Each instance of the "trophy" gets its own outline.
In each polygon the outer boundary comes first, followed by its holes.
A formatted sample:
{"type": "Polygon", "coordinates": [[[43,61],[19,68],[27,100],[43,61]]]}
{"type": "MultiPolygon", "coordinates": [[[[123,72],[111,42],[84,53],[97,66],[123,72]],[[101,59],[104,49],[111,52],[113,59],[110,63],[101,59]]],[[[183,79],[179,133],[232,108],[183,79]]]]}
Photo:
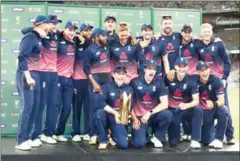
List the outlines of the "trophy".
{"type": "Polygon", "coordinates": [[[130,113],[131,107],[131,94],[127,95],[128,94],[124,91],[125,92],[120,93],[120,123],[123,124],[127,125],[128,123],[128,121],[131,117],[130,113]]]}

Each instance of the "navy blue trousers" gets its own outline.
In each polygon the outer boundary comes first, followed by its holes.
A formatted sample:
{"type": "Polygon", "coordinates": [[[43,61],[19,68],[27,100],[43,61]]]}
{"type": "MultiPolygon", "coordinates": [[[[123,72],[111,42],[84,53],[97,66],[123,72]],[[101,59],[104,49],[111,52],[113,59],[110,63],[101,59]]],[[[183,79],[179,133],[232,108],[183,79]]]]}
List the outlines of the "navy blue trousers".
{"type": "Polygon", "coordinates": [[[40,96],[40,100],[39,107],[37,111],[37,116],[35,122],[35,126],[34,131],[32,136],[32,140],[34,140],[38,138],[42,133],[47,136],[52,136],[54,132],[56,124],[58,107],[57,108],[58,100],[58,77],[57,72],[44,72],[40,71],[40,96]],[[45,126],[42,132],[43,112],[46,105],[46,113],[45,126]]]}
{"type": "Polygon", "coordinates": [[[31,139],[32,134],[33,130],[39,104],[40,96],[40,83],[39,72],[35,71],[30,71],[31,76],[35,81],[35,86],[29,86],[26,81],[25,74],[17,70],[16,75],[16,83],[20,101],[20,113],[18,123],[17,143],[18,144],[20,144],[30,139],[31,139]]]}
{"type": "Polygon", "coordinates": [[[117,124],[115,119],[114,115],[108,113],[103,110],[105,109],[98,109],[96,113],[96,123],[99,133],[100,144],[101,143],[107,143],[108,141],[108,128],[112,129],[111,130],[111,135],[112,139],[116,142],[117,146],[122,149],[126,149],[128,146],[128,139],[127,126],[123,124],[117,124]]]}
{"type": "Polygon", "coordinates": [[[202,133],[202,137],[201,142],[206,145],[208,145],[213,139],[217,139],[221,141],[223,141],[223,140],[227,125],[229,116],[228,110],[226,106],[224,106],[220,107],[214,108],[210,110],[204,110],[203,115],[203,120],[202,133]],[[218,126],[215,129],[214,124],[214,120],[217,119],[218,123],[217,121],[218,126]]]}
{"type": "Polygon", "coordinates": [[[180,136],[180,125],[184,116],[186,118],[191,121],[191,125],[192,133],[191,139],[196,141],[200,141],[201,137],[201,128],[203,116],[203,109],[197,106],[192,108],[184,110],[180,110],[179,108],[169,108],[173,115],[172,121],[170,125],[168,130],[169,142],[170,146],[174,146],[178,144],[180,136]]]}
{"type": "Polygon", "coordinates": [[[55,132],[56,135],[63,135],[65,130],[66,123],[70,114],[71,110],[72,101],[73,93],[73,85],[72,78],[62,77],[64,76],[59,76],[59,85],[60,83],[59,90],[59,107],[60,111],[58,113],[58,117],[57,124],[55,132]]]}
{"type": "Polygon", "coordinates": [[[90,110],[89,91],[88,89],[89,81],[88,79],[84,79],[74,80],[73,78],[73,88],[74,93],[73,98],[73,106],[72,125],[72,130],[73,128],[72,136],[76,135],[80,135],[80,130],[81,114],[82,108],[83,106],[84,118],[84,129],[83,134],[89,134],[90,130],[90,122],[89,124],[90,116],[90,110]]]}
{"type": "MultiPolygon", "coordinates": [[[[132,129],[132,144],[137,148],[142,148],[148,141],[147,134],[147,130],[149,126],[154,126],[154,135],[158,140],[162,141],[164,138],[165,134],[166,134],[170,123],[172,119],[172,114],[170,111],[166,110],[163,110],[151,116],[148,121],[147,124],[141,124],[140,129],[136,130],[137,129],[132,129]]],[[[138,119],[141,120],[142,116],[138,116],[138,119]]]]}

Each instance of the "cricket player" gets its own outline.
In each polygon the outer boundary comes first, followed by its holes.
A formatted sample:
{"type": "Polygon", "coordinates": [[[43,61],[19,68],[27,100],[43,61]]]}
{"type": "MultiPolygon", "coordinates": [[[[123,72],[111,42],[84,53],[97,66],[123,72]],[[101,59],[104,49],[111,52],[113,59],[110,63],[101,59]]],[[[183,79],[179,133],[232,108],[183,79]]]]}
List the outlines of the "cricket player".
{"type": "Polygon", "coordinates": [[[197,64],[197,70],[199,74],[198,79],[199,90],[200,98],[200,105],[204,112],[203,113],[202,138],[201,136],[201,142],[206,145],[208,145],[214,148],[219,149],[223,148],[223,140],[226,129],[229,116],[229,112],[227,108],[224,104],[224,88],[222,80],[217,76],[211,73],[210,69],[210,65],[207,62],[201,61],[197,64]],[[216,128],[216,132],[214,136],[213,134],[214,128],[214,120],[217,119],[218,123],[217,121],[218,127],[216,128]]]}
{"type": "Polygon", "coordinates": [[[118,36],[115,30],[116,26],[116,22],[117,22],[115,17],[113,16],[106,16],[104,22],[104,27],[107,32],[107,44],[110,46],[118,41],[118,36]]]}
{"type": "Polygon", "coordinates": [[[59,45],[58,47],[57,68],[59,79],[59,85],[58,83],[59,91],[59,104],[58,119],[56,127],[54,139],[58,141],[65,142],[68,140],[64,137],[64,133],[67,120],[70,114],[71,110],[73,91],[73,85],[71,75],[72,77],[73,71],[75,58],[76,50],[76,40],[75,38],[77,27],[72,21],[67,21],[65,25],[65,29],[61,32],[59,45]]]}
{"type": "Polygon", "coordinates": [[[40,96],[40,78],[39,74],[40,58],[41,49],[42,47],[41,38],[47,37],[48,32],[49,28],[48,23],[50,22],[47,16],[39,15],[34,22],[34,26],[33,31],[26,33],[22,39],[20,45],[19,50],[18,63],[18,67],[16,73],[16,81],[17,89],[19,93],[20,105],[20,112],[18,124],[17,143],[15,148],[21,150],[29,150],[33,147],[37,147],[40,145],[36,142],[33,142],[32,137],[31,139],[35,120],[38,113],[37,112],[39,106],[40,96]]]}
{"type": "Polygon", "coordinates": [[[92,36],[92,32],[93,26],[89,25],[90,24],[82,23],[80,27],[80,32],[77,36],[81,38],[79,40],[77,37],[76,41],[77,49],[75,57],[74,69],[73,76],[72,74],[74,92],[73,101],[72,126],[73,130],[71,134],[72,136],[72,140],[76,142],[77,142],[81,141],[80,132],[80,125],[82,106],[84,109],[84,123],[83,140],[89,141],[89,134],[90,130],[89,123],[90,118],[89,93],[88,87],[89,83],[88,77],[86,75],[83,70],[83,60],[85,52],[85,51],[93,42],[92,36]]]}
{"type": "Polygon", "coordinates": [[[157,70],[156,75],[159,76],[163,76],[163,66],[163,64],[165,68],[166,70],[169,66],[168,58],[167,56],[165,47],[163,41],[162,41],[159,43],[157,43],[157,41],[153,36],[153,29],[151,25],[149,24],[143,24],[141,28],[141,30],[142,36],[137,38],[140,39],[138,46],[138,56],[140,72],[143,74],[144,72],[144,62],[147,60],[155,60],[157,63],[157,70]]]}
{"type": "Polygon", "coordinates": [[[154,126],[154,132],[153,136],[151,140],[155,147],[159,148],[163,147],[161,142],[164,138],[172,118],[171,112],[167,110],[168,105],[168,101],[167,92],[164,85],[162,80],[155,76],[157,68],[157,64],[155,60],[145,61],[144,75],[140,75],[140,76],[132,80],[130,84],[133,89],[134,94],[133,99],[132,119],[133,123],[132,136],[132,144],[137,148],[142,148],[146,144],[148,140],[147,135],[147,128],[150,126],[154,126]]]}
{"type": "Polygon", "coordinates": [[[96,41],[86,49],[84,57],[84,66],[83,68],[85,73],[89,79],[89,86],[90,104],[90,111],[91,115],[90,120],[90,137],[89,144],[96,144],[97,142],[97,135],[98,133],[95,122],[96,118],[96,112],[100,107],[99,102],[101,98],[99,94],[102,91],[101,86],[106,83],[112,81],[110,73],[111,73],[110,54],[109,50],[107,47],[107,32],[104,30],[100,28],[96,28],[93,32],[93,37],[96,41]]]}
{"type": "Polygon", "coordinates": [[[117,66],[121,65],[125,67],[127,72],[126,76],[125,74],[125,79],[124,83],[127,84],[134,78],[136,78],[138,75],[138,71],[137,56],[138,52],[137,51],[137,46],[132,44],[131,40],[129,38],[130,34],[130,30],[129,26],[125,23],[120,23],[118,26],[118,32],[117,30],[118,40],[120,40],[116,42],[111,45],[110,51],[111,57],[112,67],[113,71],[116,65],[117,66]]]}
{"type": "MultiPolygon", "coordinates": [[[[213,34],[212,26],[208,23],[204,23],[201,27],[200,35],[202,38],[202,40],[198,46],[198,50],[201,61],[202,60],[208,63],[209,65],[210,70],[211,74],[218,76],[222,81],[224,86],[224,93],[225,105],[229,110],[229,105],[227,89],[228,83],[227,85],[227,80],[231,70],[231,63],[229,55],[224,43],[221,41],[217,41],[217,42],[212,38],[213,34]]],[[[229,144],[233,144],[235,143],[234,138],[234,129],[232,125],[232,120],[230,112],[229,111],[229,116],[228,123],[226,131],[227,143],[229,144]]]]}
{"type": "Polygon", "coordinates": [[[171,124],[169,126],[168,133],[170,146],[174,146],[178,144],[180,136],[180,125],[182,121],[183,117],[188,118],[188,120],[191,120],[191,142],[190,147],[195,149],[202,148],[199,142],[201,138],[201,126],[203,114],[202,110],[199,106],[199,96],[197,83],[196,78],[192,76],[187,74],[188,67],[187,58],[177,58],[174,64],[176,71],[173,81],[169,81],[168,79],[165,79],[165,84],[168,88],[169,94],[168,93],[169,99],[169,110],[172,112],[173,116],[171,124]]]}
{"type": "Polygon", "coordinates": [[[103,103],[102,108],[97,111],[97,126],[99,133],[99,137],[100,143],[98,148],[101,149],[107,149],[108,141],[108,133],[107,128],[110,127],[111,131],[111,137],[118,147],[122,149],[126,149],[128,146],[128,140],[127,125],[121,124],[120,121],[120,113],[121,107],[120,94],[126,92],[127,96],[130,94],[132,95],[132,88],[128,85],[124,84],[125,74],[126,76],[127,72],[124,66],[116,66],[114,70],[113,75],[114,81],[113,82],[104,84],[102,88],[102,92],[101,94],[103,97],[103,103]]]}

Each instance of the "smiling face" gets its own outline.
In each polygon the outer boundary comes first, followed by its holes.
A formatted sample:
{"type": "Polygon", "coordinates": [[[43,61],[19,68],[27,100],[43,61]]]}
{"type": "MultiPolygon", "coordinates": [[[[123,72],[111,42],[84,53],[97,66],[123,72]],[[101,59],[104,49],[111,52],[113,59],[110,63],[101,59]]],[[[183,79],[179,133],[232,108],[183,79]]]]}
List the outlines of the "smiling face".
{"type": "Polygon", "coordinates": [[[175,67],[176,71],[179,76],[184,77],[186,74],[188,68],[187,65],[183,64],[178,64],[180,65],[175,65],[175,67]]]}
{"type": "Polygon", "coordinates": [[[58,29],[58,23],[49,23],[49,31],[52,33],[56,33],[58,29]]]}
{"type": "Polygon", "coordinates": [[[93,29],[89,28],[83,31],[82,32],[84,38],[90,39],[92,35],[92,30],[93,29]]]}
{"type": "Polygon", "coordinates": [[[145,30],[142,30],[142,35],[144,39],[149,40],[152,38],[153,34],[153,32],[151,28],[150,27],[146,27],[148,28],[145,28],[145,30]]]}
{"type": "Polygon", "coordinates": [[[198,73],[199,75],[201,80],[207,81],[209,77],[210,73],[210,69],[207,67],[202,67],[199,71],[198,69],[198,73]]]}
{"type": "Polygon", "coordinates": [[[183,40],[183,41],[188,42],[192,39],[192,32],[181,32],[181,33],[183,40]]]}
{"type": "Polygon", "coordinates": [[[117,84],[120,86],[123,84],[125,77],[126,73],[125,75],[125,72],[117,72],[113,73],[113,76],[114,80],[116,83],[117,84]]]}
{"type": "Polygon", "coordinates": [[[200,32],[200,37],[201,35],[202,39],[207,41],[211,40],[213,34],[212,27],[209,23],[209,25],[205,24],[206,25],[203,25],[200,32]]]}
{"type": "Polygon", "coordinates": [[[163,32],[167,35],[171,34],[172,32],[172,20],[170,19],[164,19],[166,20],[162,20],[162,24],[161,25],[163,32]]]}

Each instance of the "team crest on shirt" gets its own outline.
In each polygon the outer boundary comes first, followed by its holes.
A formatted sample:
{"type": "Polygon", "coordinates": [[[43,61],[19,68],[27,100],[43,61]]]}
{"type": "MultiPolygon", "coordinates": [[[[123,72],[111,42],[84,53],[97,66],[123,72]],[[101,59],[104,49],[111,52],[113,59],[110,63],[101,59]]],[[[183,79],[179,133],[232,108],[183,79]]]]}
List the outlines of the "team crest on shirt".
{"type": "Polygon", "coordinates": [[[149,102],[152,101],[151,95],[148,93],[146,93],[143,97],[143,101],[145,102],[149,102]]]}
{"type": "Polygon", "coordinates": [[[176,38],[174,34],[173,36],[173,40],[177,39],[176,38]]]}
{"type": "Polygon", "coordinates": [[[152,51],[155,51],[156,50],[154,45],[153,47],[152,45],[152,51]]]}
{"type": "Polygon", "coordinates": [[[188,89],[187,88],[187,84],[184,84],[183,87],[184,90],[188,89]]]}
{"type": "Polygon", "coordinates": [[[213,45],[211,49],[213,52],[215,49],[215,47],[213,45]]]}
{"type": "Polygon", "coordinates": [[[193,43],[192,44],[191,42],[190,47],[193,48],[193,43]]]}
{"type": "Polygon", "coordinates": [[[152,54],[151,53],[147,53],[145,57],[146,60],[152,60],[153,58],[152,54]]]}
{"type": "Polygon", "coordinates": [[[173,98],[178,99],[182,99],[182,93],[180,89],[178,88],[174,91],[173,98]]]}
{"type": "Polygon", "coordinates": [[[55,40],[59,39],[58,38],[56,34],[55,36],[55,40]]]}
{"type": "Polygon", "coordinates": [[[156,90],[156,85],[155,87],[154,85],[152,90],[155,92],[156,90]]]}
{"type": "Polygon", "coordinates": [[[128,46],[128,51],[131,51],[131,46],[128,46]]]}
{"type": "Polygon", "coordinates": [[[120,102],[121,104],[120,98],[116,99],[114,102],[114,106],[116,107],[120,107],[120,102]]]}
{"type": "Polygon", "coordinates": [[[191,53],[189,49],[185,49],[183,53],[183,56],[189,58],[191,57],[191,53]]]}
{"type": "Polygon", "coordinates": [[[210,84],[208,87],[209,90],[212,90],[212,86],[210,84]]]}

